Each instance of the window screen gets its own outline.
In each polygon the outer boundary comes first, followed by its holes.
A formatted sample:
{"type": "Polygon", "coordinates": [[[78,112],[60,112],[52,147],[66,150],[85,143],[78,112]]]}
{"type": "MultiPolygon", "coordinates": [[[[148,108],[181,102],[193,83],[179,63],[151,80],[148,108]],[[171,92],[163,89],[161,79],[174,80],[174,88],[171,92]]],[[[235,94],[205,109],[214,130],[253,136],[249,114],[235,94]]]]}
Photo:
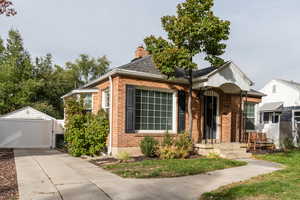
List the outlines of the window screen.
{"type": "Polygon", "coordinates": [[[245,108],[244,106],[245,116],[245,122],[246,122],[245,126],[246,130],[255,130],[255,104],[253,103],[248,103],[248,102],[244,104],[245,108]]]}
{"type": "Polygon", "coordinates": [[[142,89],[136,89],[136,130],[172,130],[173,122],[173,93],[172,93],[142,89]]]}

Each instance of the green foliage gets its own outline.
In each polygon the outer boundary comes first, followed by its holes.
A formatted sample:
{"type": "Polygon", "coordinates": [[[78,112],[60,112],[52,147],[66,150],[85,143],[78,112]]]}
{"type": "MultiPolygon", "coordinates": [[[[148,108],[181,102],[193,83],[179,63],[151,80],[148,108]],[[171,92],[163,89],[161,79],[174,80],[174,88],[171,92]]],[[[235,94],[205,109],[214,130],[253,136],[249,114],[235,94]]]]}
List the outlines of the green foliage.
{"type": "Polygon", "coordinates": [[[177,9],[177,14],[173,16],[164,16],[161,20],[163,29],[167,32],[167,39],[160,37],[156,37],[152,35],[144,39],[147,49],[152,56],[153,60],[159,71],[169,78],[175,78],[176,70],[181,69],[184,73],[184,78],[188,80],[189,84],[189,99],[188,103],[189,121],[189,134],[192,135],[192,107],[191,103],[192,95],[192,74],[193,70],[197,68],[197,64],[193,60],[194,57],[198,55],[202,55],[206,61],[210,62],[212,66],[221,66],[225,61],[220,57],[225,51],[226,45],[224,41],[228,40],[230,29],[230,22],[222,20],[215,16],[212,10],[214,4],[212,0],[186,0],[182,3],[178,4],[177,9]]]}
{"type": "Polygon", "coordinates": [[[201,158],[199,159],[185,159],[159,160],[155,159],[145,160],[138,162],[119,163],[117,164],[106,165],[102,167],[108,170],[125,178],[147,178],[170,177],[175,177],[193,175],[226,168],[241,166],[248,164],[245,162],[232,160],[222,159],[215,159],[201,158]]]}
{"type": "Polygon", "coordinates": [[[161,146],[172,146],[174,142],[173,137],[168,133],[167,132],[164,136],[163,140],[162,141],[161,146]]]}
{"type": "Polygon", "coordinates": [[[280,163],[280,164],[284,165],[283,169],[276,171],[272,173],[255,177],[249,180],[229,185],[207,193],[204,193],[200,199],[203,200],[233,200],[246,199],[285,200],[289,200],[300,199],[300,186],[299,182],[300,166],[300,150],[295,150],[279,153],[275,153],[255,156],[259,159],[280,163]]]}
{"type": "Polygon", "coordinates": [[[105,150],[106,146],[106,142],[109,130],[109,121],[107,115],[104,111],[100,111],[95,115],[90,113],[86,113],[82,111],[83,106],[83,102],[79,101],[76,105],[73,100],[67,101],[66,113],[67,111],[67,122],[65,128],[65,140],[67,143],[67,147],[70,154],[74,156],[89,155],[94,156],[105,150]]]}
{"type": "Polygon", "coordinates": [[[119,152],[116,157],[118,158],[116,159],[118,159],[122,162],[128,162],[126,161],[130,160],[130,154],[128,152],[124,151],[120,152],[119,152]]]}
{"type": "Polygon", "coordinates": [[[193,150],[193,144],[191,139],[188,134],[189,133],[183,133],[185,134],[180,134],[175,143],[176,147],[179,148],[186,149],[188,151],[192,152],[193,150]]]}
{"type": "Polygon", "coordinates": [[[69,97],[69,98],[65,100],[65,115],[67,120],[69,116],[78,115],[84,115],[85,113],[85,109],[83,101],[82,97],[81,99],[80,97],[79,102],[77,98],[73,97],[69,97]]]}
{"type": "Polygon", "coordinates": [[[96,59],[95,58],[91,58],[87,55],[85,54],[81,54],[79,58],[75,60],[74,64],[71,62],[67,62],[66,65],[68,69],[72,69],[76,73],[78,78],[78,82],[80,85],[85,84],[92,80],[97,78],[102,75],[108,71],[108,67],[110,63],[110,62],[105,55],[96,59]]]}
{"type": "Polygon", "coordinates": [[[175,68],[181,68],[185,70],[194,69],[196,68],[197,64],[193,62],[192,58],[198,54],[205,53],[205,60],[209,61],[213,66],[218,66],[224,62],[219,56],[223,54],[226,47],[226,44],[221,42],[228,39],[230,27],[230,22],[222,20],[215,16],[212,10],[213,5],[213,0],[186,0],[185,2],[181,3],[177,7],[177,15],[173,16],[164,16],[161,20],[163,28],[167,33],[168,37],[168,40],[158,37],[151,36],[146,38],[145,42],[147,49],[153,56],[155,63],[160,70],[160,71],[169,76],[174,76],[175,68]]]}
{"type": "Polygon", "coordinates": [[[291,150],[295,148],[295,145],[292,138],[287,137],[285,138],[284,139],[282,143],[282,145],[281,145],[284,150],[291,150]]]}
{"type": "Polygon", "coordinates": [[[60,118],[60,114],[52,105],[48,105],[50,104],[46,102],[37,102],[33,104],[32,107],[36,109],[53,117],[57,119],[58,118],[60,118]]]}
{"type": "Polygon", "coordinates": [[[169,159],[182,158],[186,158],[190,156],[192,154],[193,150],[193,145],[192,141],[187,133],[183,133],[185,134],[182,134],[175,139],[174,139],[168,134],[166,134],[160,147],[158,153],[160,158],[163,159],[169,159]]]}
{"type": "MultiPolygon", "coordinates": [[[[32,60],[29,53],[24,47],[21,35],[17,30],[10,30],[5,45],[2,39],[0,37],[0,115],[10,112],[28,105],[33,106],[46,111],[46,113],[56,118],[63,118],[63,112],[64,110],[61,97],[76,87],[82,85],[83,70],[76,64],[66,64],[68,67],[63,67],[53,64],[51,53],[45,56],[36,58],[32,60]]],[[[102,57],[97,60],[89,57],[86,55],[80,62],[80,66],[85,66],[89,65],[88,72],[89,80],[99,76],[106,72],[109,63],[106,57],[102,57]]]]}
{"type": "Polygon", "coordinates": [[[146,136],[140,143],[140,148],[142,153],[147,157],[155,157],[156,155],[158,145],[158,141],[153,138],[154,137],[146,136]]]}

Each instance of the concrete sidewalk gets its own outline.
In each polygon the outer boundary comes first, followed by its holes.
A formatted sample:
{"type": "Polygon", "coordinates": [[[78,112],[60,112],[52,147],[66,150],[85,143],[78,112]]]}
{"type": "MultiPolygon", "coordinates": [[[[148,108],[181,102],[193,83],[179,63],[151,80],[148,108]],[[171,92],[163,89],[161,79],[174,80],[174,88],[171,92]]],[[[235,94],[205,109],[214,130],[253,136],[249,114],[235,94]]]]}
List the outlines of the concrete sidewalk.
{"type": "Polygon", "coordinates": [[[264,161],[248,160],[249,164],[246,166],[221,170],[199,175],[175,178],[153,179],[124,179],[116,175],[110,173],[82,159],[72,157],[54,150],[15,150],[15,160],[16,164],[19,188],[20,200],[106,200],[110,199],[117,200],[153,200],[176,199],[181,200],[198,199],[202,193],[216,189],[221,186],[248,179],[254,176],[272,172],[281,168],[279,165],[264,161]]]}

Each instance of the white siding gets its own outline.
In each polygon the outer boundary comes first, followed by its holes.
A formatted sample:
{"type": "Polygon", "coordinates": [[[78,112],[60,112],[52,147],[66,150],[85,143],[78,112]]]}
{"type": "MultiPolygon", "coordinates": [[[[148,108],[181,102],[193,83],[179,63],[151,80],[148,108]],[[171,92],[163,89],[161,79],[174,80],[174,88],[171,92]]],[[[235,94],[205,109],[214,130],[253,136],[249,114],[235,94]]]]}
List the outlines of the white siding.
{"type": "Polygon", "coordinates": [[[300,106],[299,91],[291,87],[287,86],[287,85],[276,80],[271,80],[273,81],[268,82],[260,91],[266,94],[268,96],[263,97],[260,106],[264,104],[265,103],[278,102],[282,102],[284,103],[284,107],[295,106],[300,106]],[[273,93],[273,86],[276,85],[276,93],[273,93]]]}
{"type": "Polygon", "coordinates": [[[23,119],[40,119],[49,120],[53,120],[55,119],[51,117],[46,114],[36,110],[30,107],[26,107],[26,108],[21,109],[3,116],[3,117],[0,118],[6,118],[23,119]]]}
{"type": "Polygon", "coordinates": [[[50,148],[52,145],[52,125],[53,127],[52,121],[48,120],[35,120],[13,119],[0,119],[0,148],[50,148]]]}

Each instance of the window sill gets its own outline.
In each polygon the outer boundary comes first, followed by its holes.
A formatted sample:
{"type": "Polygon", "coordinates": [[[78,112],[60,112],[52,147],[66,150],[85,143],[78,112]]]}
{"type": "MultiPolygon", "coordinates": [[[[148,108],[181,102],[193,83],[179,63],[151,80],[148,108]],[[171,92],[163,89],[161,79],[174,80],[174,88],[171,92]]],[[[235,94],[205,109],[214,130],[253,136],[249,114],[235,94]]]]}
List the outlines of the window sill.
{"type": "MultiPolygon", "coordinates": [[[[166,133],[135,133],[134,136],[137,137],[144,137],[148,136],[155,137],[162,137],[166,135],[166,133]]],[[[175,136],[178,134],[176,133],[169,133],[170,136],[175,136]]]]}

